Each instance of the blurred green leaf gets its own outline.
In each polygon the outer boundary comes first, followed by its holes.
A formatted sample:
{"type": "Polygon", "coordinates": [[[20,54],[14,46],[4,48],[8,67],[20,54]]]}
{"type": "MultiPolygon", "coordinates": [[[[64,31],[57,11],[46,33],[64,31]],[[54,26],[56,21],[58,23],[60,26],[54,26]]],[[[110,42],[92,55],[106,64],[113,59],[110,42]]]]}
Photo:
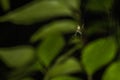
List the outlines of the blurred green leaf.
{"type": "Polygon", "coordinates": [[[52,35],[47,37],[42,43],[42,44],[39,45],[37,50],[38,52],[38,56],[40,61],[44,63],[42,64],[45,64],[45,66],[49,66],[49,65],[54,58],[58,55],[65,44],[64,40],[62,36],[56,33],[55,33],[52,35]]]}
{"type": "Polygon", "coordinates": [[[76,10],[79,10],[80,4],[80,0],[70,0],[72,1],[68,0],[55,0],[53,1],[58,1],[64,4],[64,5],[68,5],[67,6],[76,10]]]}
{"type": "Polygon", "coordinates": [[[74,58],[70,58],[65,61],[59,64],[53,66],[48,73],[50,77],[53,77],[62,75],[69,74],[81,71],[81,67],[79,62],[74,58]]]}
{"type": "Polygon", "coordinates": [[[70,76],[59,76],[57,77],[56,77],[50,80],[82,80],[82,79],[70,76]]]}
{"type": "Polygon", "coordinates": [[[80,6],[80,1],[82,0],[70,0],[72,1],[66,0],[43,0],[46,1],[57,1],[65,5],[67,6],[65,7],[68,7],[72,9],[78,10],[80,6]]]}
{"type": "Polygon", "coordinates": [[[106,38],[105,38],[97,40],[92,42],[87,46],[86,46],[82,52],[82,61],[86,71],[87,71],[88,75],[91,75],[97,70],[109,62],[115,57],[117,49],[117,46],[115,41],[114,38],[110,37],[106,38]]]}
{"type": "Polygon", "coordinates": [[[8,11],[10,8],[10,1],[8,0],[0,0],[0,5],[1,3],[2,8],[4,11],[8,11]]]}
{"type": "Polygon", "coordinates": [[[86,7],[88,10],[95,11],[109,11],[112,7],[112,5],[114,0],[88,0],[87,5],[86,3],[86,7]]]}
{"type": "Polygon", "coordinates": [[[13,67],[18,67],[25,66],[27,64],[32,60],[34,55],[34,51],[32,47],[28,46],[16,46],[18,47],[6,48],[1,48],[0,51],[0,57],[8,66],[13,67]]]}
{"type": "Polygon", "coordinates": [[[120,80],[120,62],[114,62],[116,63],[111,64],[107,69],[104,74],[102,80],[120,80]]]}
{"type": "Polygon", "coordinates": [[[30,24],[37,22],[43,21],[54,17],[61,16],[71,16],[72,14],[71,10],[64,5],[57,1],[36,1],[33,3],[27,4],[27,5],[20,8],[1,17],[0,18],[0,22],[8,21],[18,24],[27,24],[25,25],[30,24]]]}
{"type": "Polygon", "coordinates": [[[41,28],[35,33],[34,34],[31,39],[31,42],[35,42],[41,38],[46,37],[54,33],[59,33],[57,32],[64,33],[72,32],[76,29],[74,29],[77,24],[75,21],[69,20],[63,20],[59,21],[56,21],[51,23],[44,26],[43,26],[42,30],[41,28]]]}

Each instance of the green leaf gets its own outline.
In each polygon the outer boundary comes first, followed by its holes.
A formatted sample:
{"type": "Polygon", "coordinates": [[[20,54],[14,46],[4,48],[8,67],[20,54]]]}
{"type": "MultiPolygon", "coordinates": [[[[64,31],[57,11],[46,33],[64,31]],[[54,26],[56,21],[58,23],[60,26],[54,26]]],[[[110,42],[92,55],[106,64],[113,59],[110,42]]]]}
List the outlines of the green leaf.
{"type": "Polygon", "coordinates": [[[107,69],[104,74],[102,80],[120,80],[120,62],[114,62],[116,63],[111,64],[107,69]]]}
{"type": "Polygon", "coordinates": [[[65,6],[73,9],[78,10],[80,6],[80,1],[82,0],[70,0],[72,1],[66,0],[43,0],[46,1],[57,1],[65,5],[67,5],[65,6]]]}
{"type": "Polygon", "coordinates": [[[44,26],[43,26],[42,30],[41,28],[35,33],[34,34],[31,38],[31,42],[35,42],[41,38],[42,38],[46,37],[54,33],[58,33],[58,32],[63,34],[66,33],[72,32],[76,29],[73,29],[76,27],[77,23],[71,20],[63,20],[59,21],[56,21],[51,23],[44,26]]]}
{"type": "Polygon", "coordinates": [[[1,3],[2,8],[4,11],[8,11],[10,8],[10,1],[8,0],[0,0],[0,5],[1,3]]]}
{"type": "Polygon", "coordinates": [[[74,9],[78,10],[80,6],[80,0],[70,0],[72,1],[66,0],[58,0],[60,1],[74,9]]]}
{"type": "Polygon", "coordinates": [[[0,17],[0,22],[8,21],[18,24],[24,24],[28,25],[29,24],[34,24],[32,23],[43,21],[54,17],[63,16],[71,16],[72,14],[71,10],[64,5],[57,1],[35,1],[35,2],[28,4],[27,5],[20,8],[14,11],[7,14],[2,17],[0,17]]]}
{"type": "Polygon", "coordinates": [[[76,10],[78,10],[80,6],[80,0],[70,0],[72,1],[66,0],[55,0],[53,1],[58,1],[64,4],[64,5],[68,5],[67,6],[76,10]]]}
{"type": "Polygon", "coordinates": [[[74,77],[68,76],[60,76],[56,77],[50,80],[82,80],[82,79],[74,77]]]}
{"type": "Polygon", "coordinates": [[[34,51],[32,47],[28,46],[16,46],[18,47],[6,48],[1,48],[0,51],[0,57],[8,66],[13,67],[18,67],[25,66],[27,64],[32,60],[34,55],[34,51]]]}
{"type": "Polygon", "coordinates": [[[64,40],[62,36],[57,34],[58,33],[54,33],[53,35],[47,37],[42,43],[42,44],[39,45],[37,50],[39,59],[41,62],[44,62],[42,63],[46,65],[44,66],[49,66],[49,65],[54,58],[58,55],[65,44],[64,40]]]}
{"type": "Polygon", "coordinates": [[[108,11],[112,8],[113,2],[115,0],[88,0],[87,5],[86,3],[86,7],[88,10],[95,11],[108,11]]]}
{"type": "Polygon", "coordinates": [[[110,37],[106,38],[103,38],[92,42],[86,46],[82,52],[82,62],[84,66],[86,71],[87,71],[88,75],[92,75],[94,72],[108,63],[115,57],[117,49],[117,46],[115,41],[114,38],[110,37]]]}
{"type": "Polygon", "coordinates": [[[65,61],[59,64],[53,66],[48,73],[49,76],[52,77],[58,76],[62,75],[69,74],[81,71],[80,63],[74,58],[70,58],[65,61]]]}

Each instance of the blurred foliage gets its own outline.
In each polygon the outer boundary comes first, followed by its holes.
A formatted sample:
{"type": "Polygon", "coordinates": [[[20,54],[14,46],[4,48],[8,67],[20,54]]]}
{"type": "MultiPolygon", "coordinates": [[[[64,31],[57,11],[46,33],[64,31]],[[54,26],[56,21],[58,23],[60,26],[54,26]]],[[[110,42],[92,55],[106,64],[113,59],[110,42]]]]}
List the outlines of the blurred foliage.
{"type": "Polygon", "coordinates": [[[109,62],[115,57],[117,49],[116,51],[117,47],[116,46],[115,40],[112,39],[114,38],[106,38],[104,39],[100,39],[91,43],[88,43],[90,44],[86,46],[83,51],[82,56],[82,60],[86,70],[89,75],[91,75],[98,69],[103,66],[107,63],[109,62]],[[104,58],[103,56],[104,53],[104,58]]]}
{"type": "Polygon", "coordinates": [[[20,67],[26,65],[31,59],[32,61],[32,59],[34,55],[34,49],[33,51],[32,47],[27,46],[29,47],[25,46],[18,46],[20,47],[8,48],[4,49],[0,49],[0,54],[2,59],[8,66],[15,67],[20,67]]]}
{"type": "Polygon", "coordinates": [[[8,0],[0,0],[0,2],[4,11],[8,11],[10,8],[10,1],[8,0]]]}
{"type": "MultiPolygon", "coordinates": [[[[115,18],[113,12],[113,7],[117,6],[115,4],[114,0],[57,0],[33,0],[17,8],[12,9],[12,5],[10,0],[0,0],[0,5],[2,10],[4,14],[0,16],[0,26],[7,27],[5,26],[12,27],[9,25],[1,25],[9,23],[15,25],[16,29],[18,27],[24,28],[25,27],[38,27],[36,31],[33,30],[34,34],[32,32],[27,42],[31,44],[24,44],[12,46],[5,46],[7,47],[0,46],[0,71],[1,77],[0,75],[0,80],[87,80],[120,80],[120,42],[120,30],[119,21],[115,18]],[[104,13],[104,17],[97,18],[96,21],[91,15],[91,18],[86,20],[86,16],[90,13],[97,16],[101,13],[104,13]],[[83,29],[76,27],[84,25],[83,29]],[[97,79],[93,77],[97,75],[97,79]],[[88,14],[84,16],[85,12],[88,14]],[[78,36],[74,34],[78,34],[78,36]]],[[[6,33],[1,36],[0,37],[2,41],[5,35],[6,37],[7,31],[3,30],[6,33]]],[[[29,29],[24,32],[29,33],[29,29]]],[[[23,36],[22,34],[17,36],[23,36]]]]}
{"type": "Polygon", "coordinates": [[[109,11],[109,9],[111,9],[113,2],[113,0],[108,0],[110,1],[106,0],[88,0],[87,5],[86,3],[86,7],[88,10],[97,11],[109,11]]]}

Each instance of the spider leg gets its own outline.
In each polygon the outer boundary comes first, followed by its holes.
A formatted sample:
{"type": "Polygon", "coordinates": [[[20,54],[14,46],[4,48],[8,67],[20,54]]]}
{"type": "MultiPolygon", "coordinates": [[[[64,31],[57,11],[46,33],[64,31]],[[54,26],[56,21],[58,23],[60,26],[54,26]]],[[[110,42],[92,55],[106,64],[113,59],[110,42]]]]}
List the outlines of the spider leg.
{"type": "Polygon", "coordinates": [[[75,33],[75,37],[83,35],[82,34],[82,32],[77,30],[75,33]]]}

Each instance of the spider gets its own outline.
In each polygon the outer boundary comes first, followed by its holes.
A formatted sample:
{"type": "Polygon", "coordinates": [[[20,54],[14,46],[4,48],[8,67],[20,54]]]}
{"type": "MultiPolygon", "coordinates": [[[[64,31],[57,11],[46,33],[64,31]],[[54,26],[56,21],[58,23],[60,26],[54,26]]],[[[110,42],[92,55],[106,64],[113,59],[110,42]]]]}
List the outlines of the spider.
{"type": "Polygon", "coordinates": [[[83,24],[81,28],[78,24],[75,34],[76,38],[77,36],[81,36],[82,34],[82,30],[84,25],[83,24]]]}

